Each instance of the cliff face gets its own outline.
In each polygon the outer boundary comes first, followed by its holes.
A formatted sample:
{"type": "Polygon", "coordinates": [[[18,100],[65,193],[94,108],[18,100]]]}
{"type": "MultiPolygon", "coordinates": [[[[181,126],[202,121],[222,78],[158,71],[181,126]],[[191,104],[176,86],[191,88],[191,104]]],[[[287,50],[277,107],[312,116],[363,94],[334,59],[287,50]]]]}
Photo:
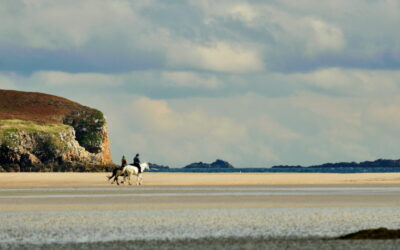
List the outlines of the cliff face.
{"type": "Polygon", "coordinates": [[[109,166],[113,165],[110,150],[106,121],[103,114],[99,111],[62,98],[45,94],[0,90],[0,171],[102,171],[107,170],[109,166]]]}

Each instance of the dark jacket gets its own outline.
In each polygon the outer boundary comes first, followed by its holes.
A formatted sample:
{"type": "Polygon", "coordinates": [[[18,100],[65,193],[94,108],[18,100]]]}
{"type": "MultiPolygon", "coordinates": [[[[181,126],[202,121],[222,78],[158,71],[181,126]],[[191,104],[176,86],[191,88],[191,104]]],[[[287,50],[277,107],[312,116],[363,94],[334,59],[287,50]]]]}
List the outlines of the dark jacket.
{"type": "Polygon", "coordinates": [[[138,156],[136,156],[133,161],[133,164],[137,166],[140,166],[140,161],[138,156]]]}

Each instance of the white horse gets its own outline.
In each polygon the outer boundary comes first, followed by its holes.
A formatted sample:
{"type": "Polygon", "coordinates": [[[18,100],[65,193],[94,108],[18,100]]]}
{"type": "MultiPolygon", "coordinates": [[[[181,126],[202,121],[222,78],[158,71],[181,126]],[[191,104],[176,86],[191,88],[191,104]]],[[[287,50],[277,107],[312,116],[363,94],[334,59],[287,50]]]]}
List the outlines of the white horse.
{"type": "Polygon", "coordinates": [[[124,175],[124,179],[123,182],[124,184],[127,177],[129,185],[133,185],[131,183],[131,179],[132,175],[136,175],[137,176],[136,183],[137,185],[141,185],[143,180],[142,173],[146,170],[150,170],[148,163],[144,162],[146,163],[140,163],[141,169],[141,173],[139,173],[139,170],[137,166],[129,165],[125,166],[122,171],[122,175],[124,175]]]}

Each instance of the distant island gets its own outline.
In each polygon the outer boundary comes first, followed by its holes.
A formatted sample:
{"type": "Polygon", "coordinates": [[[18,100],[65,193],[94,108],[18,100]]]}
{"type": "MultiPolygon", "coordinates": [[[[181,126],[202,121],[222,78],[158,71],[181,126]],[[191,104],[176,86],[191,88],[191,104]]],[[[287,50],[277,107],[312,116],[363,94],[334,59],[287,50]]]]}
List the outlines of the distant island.
{"type": "Polygon", "coordinates": [[[356,162],[350,162],[328,163],[317,165],[308,166],[294,165],[293,166],[287,165],[277,165],[270,168],[269,167],[261,168],[241,168],[237,169],[228,162],[220,159],[218,159],[211,163],[198,162],[192,163],[181,168],[175,168],[163,165],[153,163],[149,163],[150,169],[157,171],[171,170],[176,171],[184,170],[183,171],[200,169],[205,170],[231,169],[235,169],[238,171],[247,169],[251,171],[262,172],[269,172],[292,171],[292,170],[296,172],[301,171],[333,171],[337,170],[341,172],[342,171],[355,171],[359,172],[364,170],[373,169],[377,170],[382,169],[400,169],[400,160],[394,160],[380,159],[373,161],[366,161],[358,163],[356,162]]]}
{"type": "Polygon", "coordinates": [[[170,169],[170,167],[168,166],[161,165],[153,163],[148,163],[150,169],[153,170],[163,170],[170,169]]]}
{"type": "Polygon", "coordinates": [[[187,169],[233,169],[234,167],[229,163],[225,161],[218,159],[214,162],[209,164],[210,163],[206,163],[200,162],[190,164],[182,168],[187,169]]]}
{"type": "Polygon", "coordinates": [[[400,168],[400,160],[396,160],[378,159],[379,160],[371,161],[366,161],[358,163],[354,162],[349,162],[331,163],[327,163],[319,165],[305,166],[296,165],[294,166],[282,165],[274,166],[271,168],[276,169],[300,169],[305,168],[309,169],[318,168],[351,168],[400,168]]]}
{"type": "Polygon", "coordinates": [[[182,169],[234,169],[234,168],[229,162],[219,159],[217,159],[217,160],[211,163],[198,162],[192,163],[188,165],[181,168],[172,168],[168,166],[154,163],[149,163],[150,170],[161,171],[173,169],[175,170],[182,169]]]}

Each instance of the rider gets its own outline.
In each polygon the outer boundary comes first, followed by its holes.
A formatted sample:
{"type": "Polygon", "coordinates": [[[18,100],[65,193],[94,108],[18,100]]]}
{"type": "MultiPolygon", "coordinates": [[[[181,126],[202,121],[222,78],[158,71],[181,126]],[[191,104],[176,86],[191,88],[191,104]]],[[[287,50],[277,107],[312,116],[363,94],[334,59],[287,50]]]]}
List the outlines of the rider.
{"type": "Polygon", "coordinates": [[[121,161],[121,167],[123,167],[127,165],[127,161],[126,160],[125,155],[123,155],[121,161]]]}
{"type": "Polygon", "coordinates": [[[138,167],[139,173],[143,172],[142,171],[140,164],[139,155],[138,153],[137,153],[133,160],[133,165],[138,167]]]}

